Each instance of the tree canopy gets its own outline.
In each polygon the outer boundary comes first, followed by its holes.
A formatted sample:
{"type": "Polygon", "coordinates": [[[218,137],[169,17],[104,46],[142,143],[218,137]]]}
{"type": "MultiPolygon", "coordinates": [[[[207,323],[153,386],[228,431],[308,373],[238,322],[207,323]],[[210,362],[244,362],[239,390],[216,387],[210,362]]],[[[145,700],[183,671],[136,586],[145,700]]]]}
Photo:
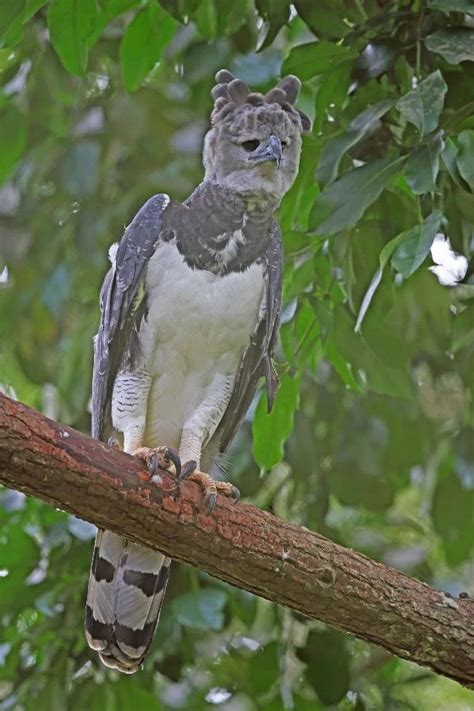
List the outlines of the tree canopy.
{"type": "MultiPolygon", "coordinates": [[[[202,178],[201,149],[211,107],[210,90],[216,70],[224,66],[257,90],[265,91],[281,76],[292,72],[304,82],[299,107],[313,119],[313,131],[305,137],[299,175],[279,212],[285,246],[284,307],[277,366],[282,384],[270,417],[261,392],[230,452],[229,476],[249,501],[453,594],[474,590],[472,576],[474,497],[474,350],[473,283],[445,286],[431,270],[431,247],[438,232],[448,237],[454,251],[470,259],[474,248],[474,11],[472,0],[299,0],[240,0],[236,3],[209,0],[7,0],[0,7],[0,378],[4,390],[57,420],[88,432],[92,345],[98,319],[98,293],[107,265],[107,251],[148,196],[161,191],[183,200],[202,178]]],[[[103,669],[85,645],[82,618],[94,530],[88,524],[5,488],[0,493],[0,709],[206,709],[213,705],[233,711],[293,709],[468,709],[474,704],[472,692],[340,633],[183,566],[174,569],[155,643],[144,670],[130,678],[103,669]]]]}

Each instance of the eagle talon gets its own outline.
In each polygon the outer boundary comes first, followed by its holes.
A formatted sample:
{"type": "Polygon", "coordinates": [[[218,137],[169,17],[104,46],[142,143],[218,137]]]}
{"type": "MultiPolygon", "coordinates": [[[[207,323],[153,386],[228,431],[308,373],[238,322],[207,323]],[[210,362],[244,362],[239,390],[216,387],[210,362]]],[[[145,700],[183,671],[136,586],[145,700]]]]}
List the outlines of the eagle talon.
{"type": "Polygon", "coordinates": [[[212,491],[206,495],[205,500],[206,511],[209,516],[212,512],[215,506],[217,499],[217,493],[212,491]]]}
{"type": "Polygon", "coordinates": [[[184,465],[178,478],[181,481],[189,477],[196,470],[197,466],[197,462],[193,460],[187,461],[184,465]]]}
{"type": "Polygon", "coordinates": [[[181,460],[178,453],[173,448],[166,447],[164,450],[164,458],[170,462],[174,464],[177,479],[180,478],[181,473],[182,469],[181,460]]]}
{"type": "Polygon", "coordinates": [[[240,490],[236,487],[232,485],[232,490],[231,488],[230,496],[235,499],[234,503],[236,503],[240,501],[241,493],[240,495],[240,490]]]}
{"type": "Polygon", "coordinates": [[[156,452],[152,452],[152,453],[146,463],[149,472],[152,480],[156,476],[158,472],[159,466],[158,458],[156,452]]]}
{"type": "Polygon", "coordinates": [[[113,448],[114,449],[122,450],[119,440],[114,436],[110,436],[107,443],[109,447],[113,448]]]}

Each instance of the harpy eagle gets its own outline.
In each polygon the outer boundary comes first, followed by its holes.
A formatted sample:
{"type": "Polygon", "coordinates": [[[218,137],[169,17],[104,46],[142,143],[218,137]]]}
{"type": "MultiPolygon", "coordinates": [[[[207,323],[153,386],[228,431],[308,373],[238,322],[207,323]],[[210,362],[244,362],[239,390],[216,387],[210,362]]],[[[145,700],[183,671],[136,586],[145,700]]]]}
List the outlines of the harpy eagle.
{"type": "MultiPolygon", "coordinates": [[[[206,136],[203,155],[205,174],[203,181],[181,205],[162,193],[150,198],[127,227],[121,241],[110,249],[111,267],[105,278],[100,295],[100,326],[94,342],[92,401],[92,436],[107,441],[112,434],[121,433],[124,451],[144,459],[152,473],[159,466],[173,468],[178,480],[189,475],[204,487],[207,509],[211,512],[218,492],[232,496],[239,494],[231,484],[214,480],[209,473],[234,436],[250,404],[261,376],[265,377],[270,407],[278,385],[271,361],[279,324],[282,262],[281,234],[273,213],[295,180],[299,162],[302,132],[310,127],[308,118],[294,107],[301,86],[298,78],[289,75],[265,95],[254,93],[227,70],[217,72],[211,128],[206,136]]],[[[103,663],[128,674],[137,671],[153,639],[169,575],[170,559],[158,552],[128,541],[112,532],[99,530],[94,549],[86,606],[86,635],[89,646],[98,652],[103,663]]]]}

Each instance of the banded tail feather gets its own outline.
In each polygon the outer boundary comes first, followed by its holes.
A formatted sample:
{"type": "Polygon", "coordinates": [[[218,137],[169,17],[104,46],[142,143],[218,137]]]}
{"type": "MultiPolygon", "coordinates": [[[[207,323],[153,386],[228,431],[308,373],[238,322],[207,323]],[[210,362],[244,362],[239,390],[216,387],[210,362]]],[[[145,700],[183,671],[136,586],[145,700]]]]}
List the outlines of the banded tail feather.
{"type": "Polygon", "coordinates": [[[90,574],[86,608],[85,630],[89,646],[98,652],[101,660],[106,666],[131,674],[138,670],[151,644],[159,617],[169,576],[171,560],[162,554],[127,540],[111,532],[99,530],[96,540],[90,574]]]}

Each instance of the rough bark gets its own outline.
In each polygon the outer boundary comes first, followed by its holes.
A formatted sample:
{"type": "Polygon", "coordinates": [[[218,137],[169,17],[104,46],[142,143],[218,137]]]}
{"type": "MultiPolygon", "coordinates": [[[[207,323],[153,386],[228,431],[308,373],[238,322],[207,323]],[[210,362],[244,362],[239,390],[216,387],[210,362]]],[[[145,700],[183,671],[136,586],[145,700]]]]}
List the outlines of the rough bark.
{"type": "Polygon", "coordinates": [[[0,481],[9,487],[17,489],[98,525],[159,550],[176,559],[196,566],[218,578],[383,647],[398,656],[430,668],[467,686],[474,686],[474,600],[454,599],[400,572],[336,544],[317,534],[277,518],[248,504],[235,504],[219,496],[213,515],[205,515],[202,504],[202,492],[195,483],[185,482],[174,496],[163,489],[172,487],[172,478],[164,477],[162,486],[150,485],[148,475],[136,460],[70,428],[57,424],[31,409],[0,395],[0,481]]]}

